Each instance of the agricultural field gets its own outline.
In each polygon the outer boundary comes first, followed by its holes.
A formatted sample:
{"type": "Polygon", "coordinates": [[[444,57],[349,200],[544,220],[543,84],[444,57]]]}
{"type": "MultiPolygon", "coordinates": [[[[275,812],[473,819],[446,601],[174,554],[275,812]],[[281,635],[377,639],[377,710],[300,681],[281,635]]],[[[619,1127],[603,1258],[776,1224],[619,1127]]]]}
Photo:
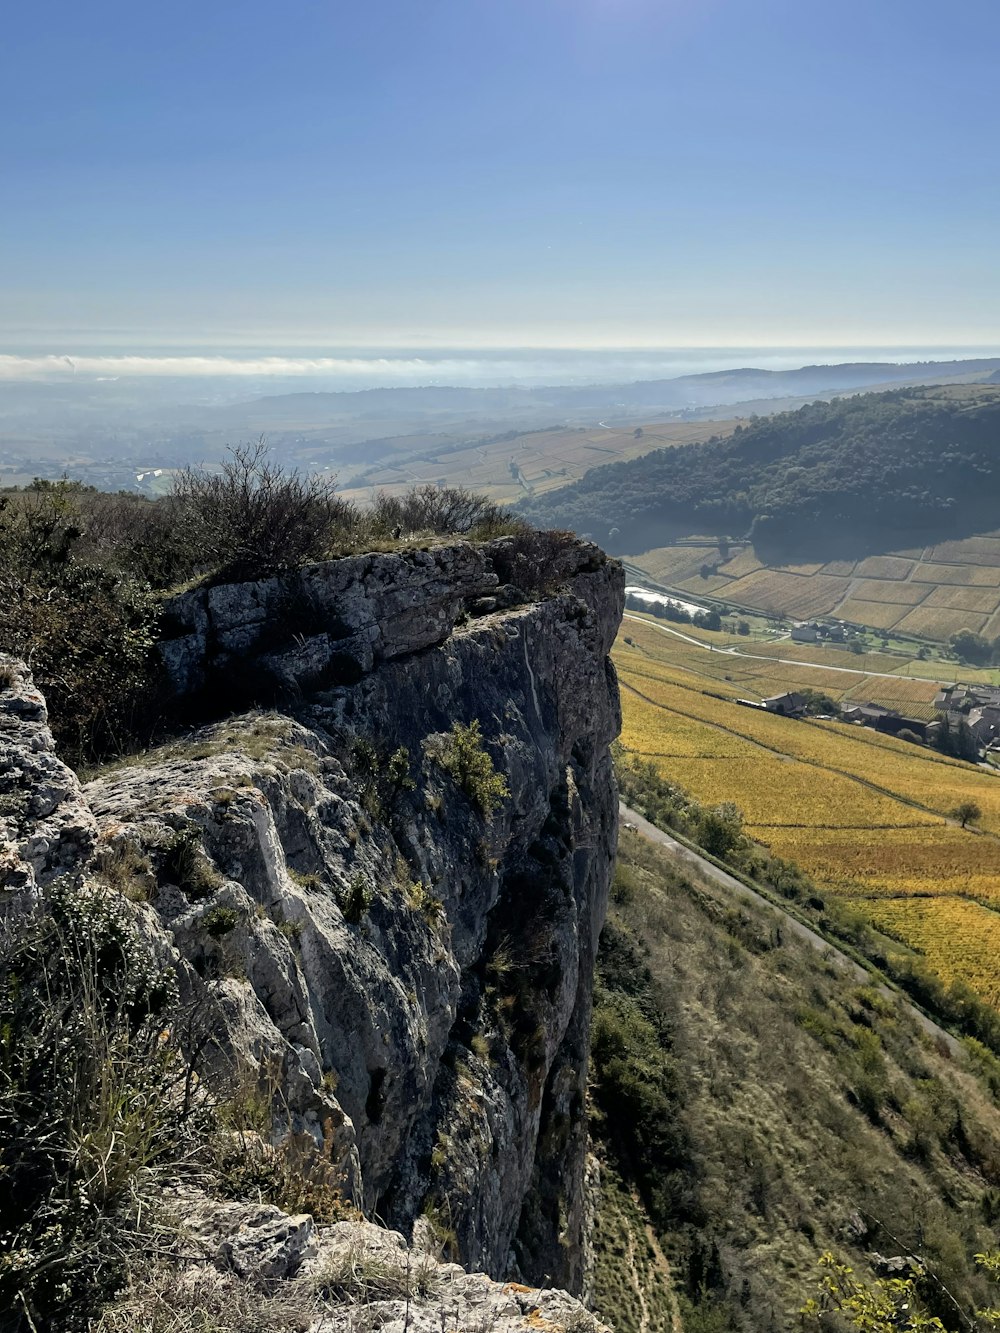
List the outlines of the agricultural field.
{"type": "MultiPolygon", "coordinates": [[[[502,502],[513,502],[571,483],[593,467],[634,458],[656,449],[705,441],[713,436],[729,434],[735,422],[659,422],[637,428],[579,427],[511,434],[463,443],[453,439],[429,441],[427,447],[403,454],[400,449],[349,477],[342,493],[349,498],[365,502],[376,489],[399,494],[415,484],[443,481],[450,485],[461,485],[502,502]]],[[[696,574],[702,562],[700,558],[693,569],[696,574]]]]}
{"type": "Polygon", "coordinates": [[[862,560],[771,567],[762,565],[749,545],[734,543],[721,546],[714,538],[691,539],[683,546],[667,546],[626,558],[651,579],[695,597],[699,594],[723,600],[734,606],[797,619],[832,617],[879,631],[941,643],[963,628],[992,637],[1000,635],[1000,532],[916,550],[869,557],[862,560]]]}
{"type": "Polygon", "coordinates": [[[962,975],[988,1001],[1000,1004],[1000,777],[890,736],[831,720],[792,720],[743,706],[735,700],[807,686],[841,698],[877,699],[906,712],[930,714],[934,683],[878,677],[710,651],[663,631],[659,624],[629,619],[614,651],[622,689],[624,746],[655,763],[664,775],[705,804],[733,802],[742,810],[746,832],[777,855],[800,864],[823,889],[855,904],[884,932],[921,953],[946,981],[962,975]],[[962,829],[951,812],[970,799],[983,811],[975,827],[962,829]],[[892,689],[913,697],[892,697],[892,689]]]}
{"type": "Polygon", "coordinates": [[[1000,927],[997,914],[972,901],[951,895],[927,898],[913,897],[873,901],[865,904],[867,913],[880,930],[923,954],[946,982],[962,980],[982,997],[1000,1007],[1000,981],[998,977],[998,952],[1000,948],[1000,927]]]}

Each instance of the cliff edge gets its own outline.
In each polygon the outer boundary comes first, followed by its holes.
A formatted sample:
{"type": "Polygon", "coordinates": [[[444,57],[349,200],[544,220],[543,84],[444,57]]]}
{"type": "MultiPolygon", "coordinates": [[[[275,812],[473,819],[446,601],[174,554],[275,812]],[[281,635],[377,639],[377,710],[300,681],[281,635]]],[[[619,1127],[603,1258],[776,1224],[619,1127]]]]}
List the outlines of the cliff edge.
{"type": "Polygon", "coordinates": [[[180,739],[106,768],[79,790],[71,774],[34,815],[39,766],[51,787],[55,757],[44,739],[44,705],[12,669],[1,697],[6,786],[23,792],[0,807],[0,872],[16,895],[73,866],[125,892],[162,965],[176,973],[181,1008],[196,1019],[205,1082],[250,1079],[269,1099],[277,1132],[308,1136],[323,1154],[344,1197],[412,1241],[429,1238],[468,1268],[579,1292],[583,1277],[585,1090],[594,958],[604,917],[617,837],[617,799],[609,748],[620,724],[617,684],[608,656],[623,610],[622,570],[591,545],[540,533],[477,545],[461,542],[311,565],[279,579],[193,590],[168,604],[160,649],[175,711],[190,722],[180,739]],[[44,847],[31,836],[48,819],[44,847]]]}

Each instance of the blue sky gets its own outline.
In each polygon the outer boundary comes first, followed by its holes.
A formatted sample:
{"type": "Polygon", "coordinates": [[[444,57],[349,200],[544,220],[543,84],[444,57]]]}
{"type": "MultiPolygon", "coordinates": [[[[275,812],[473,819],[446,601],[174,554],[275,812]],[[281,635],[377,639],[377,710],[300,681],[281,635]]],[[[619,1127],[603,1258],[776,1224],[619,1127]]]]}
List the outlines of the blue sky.
{"type": "Polygon", "coordinates": [[[17,0],[6,10],[0,64],[0,347],[307,346],[1000,345],[1000,100],[997,96],[1000,6],[989,0],[948,7],[915,0],[359,0],[351,5],[310,0],[71,4],[17,0]]]}

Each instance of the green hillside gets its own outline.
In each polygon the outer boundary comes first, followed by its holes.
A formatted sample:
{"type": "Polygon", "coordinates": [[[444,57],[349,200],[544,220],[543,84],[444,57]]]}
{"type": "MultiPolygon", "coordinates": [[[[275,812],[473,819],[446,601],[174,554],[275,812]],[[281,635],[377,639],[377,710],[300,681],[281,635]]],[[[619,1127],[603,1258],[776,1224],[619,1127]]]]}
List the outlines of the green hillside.
{"type": "Polygon", "coordinates": [[[799,1329],[799,1309],[816,1288],[819,1256],[828,1249],[853,1264],[861,1277],[875,1277],[870,1255],[917,1254],[934,1276],[922,1282],[924,1297],[947,1327],[965,1327],[942,1291],[946,1286],[964,1313],[988,1299],[988,1288],[972,1257],[995,1242],[1000,1179],[1000,1112],[994,1104],[1000,1066],[972,1042],[956,1057],[917,1028],[909,1013],[795,940],[774,912],[735,902],[725,890],[680,875],[669,857],[636,835],[624,832],[610,916],[602,938],[593,1046],[594,1128],[603,1165],[595,1273],[597,1306],[620,1332],[675,1327],[678,1313],[688,1333],[799,1329]],[[679,1305],[672,1313],[671,1282],[679,1305]]]}
{"type": "Polygon", "coordinates": [[[1000,389],[979,387],[912,389],[811,404],[796,411],[742,423],[729,438],[652,452],[644,457],[593,469],[575,483],[525,502],[521,510],[540,526],[569,528],[589,535],[615,553],[634,552],[665,545],[679,535],[707,532],[750,537],[762,560],[827,559],[898,549],[961,537],[994,527],[1000,491],[1000,389]]]}

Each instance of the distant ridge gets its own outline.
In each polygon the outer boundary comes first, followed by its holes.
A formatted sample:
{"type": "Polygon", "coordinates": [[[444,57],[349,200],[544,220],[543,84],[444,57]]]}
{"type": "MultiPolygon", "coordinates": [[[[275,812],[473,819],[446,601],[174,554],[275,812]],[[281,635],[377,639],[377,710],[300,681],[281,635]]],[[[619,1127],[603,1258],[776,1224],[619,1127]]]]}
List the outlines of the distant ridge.
{"type": "Polygon", "coordinates": [[[260,417],[286,415],[290,405],[323,418],[376,411],[414,409],[425,411],[491,412],[532,407],[560,408],[567,411],[670,411],[725,405],[763,399],[856,391],[877,386],[986,380],[993,374],[1000,374],[1000,357],[911,363],[865,362],[807,366],[780,371],[746,367],[619,384],[473,388],[460,386],[391,387],[344,391],[316,391],[268,396],[213,410],[215,416],[260,417]]]}

